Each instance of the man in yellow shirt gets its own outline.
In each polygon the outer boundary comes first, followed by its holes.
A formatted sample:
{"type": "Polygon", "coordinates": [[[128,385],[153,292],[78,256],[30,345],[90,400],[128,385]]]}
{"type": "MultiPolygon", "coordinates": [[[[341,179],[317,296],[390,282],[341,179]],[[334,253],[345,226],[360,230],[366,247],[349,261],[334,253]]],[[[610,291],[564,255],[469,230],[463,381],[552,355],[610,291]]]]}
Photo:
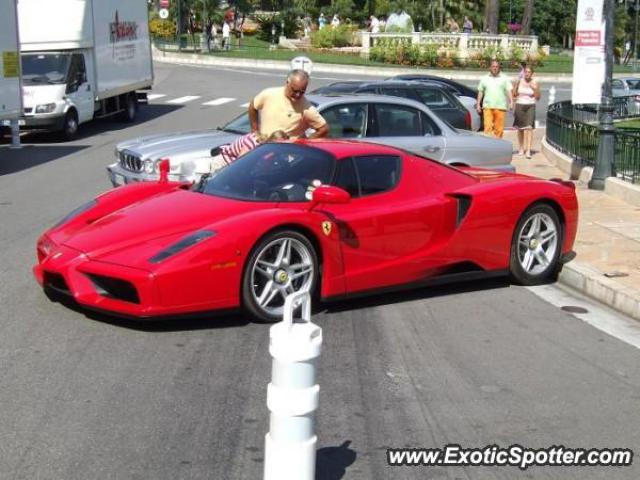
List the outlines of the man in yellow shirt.
{"type": "Polygon", "coordinates": [[[267,136],[278,130],[282,130],[291,138],[305,137],[306,130],[311,128],[316,131],[308,138],[320,138],[328,136],[329,130],[326,120],[320,114],[315,107],[308,102],[304,95],[308,86],[309,76],[304,70],[292,70],[287,77],[285,87],[275,87],[264,89],[250,102],[248,109],[252,132],[267,136]]]}

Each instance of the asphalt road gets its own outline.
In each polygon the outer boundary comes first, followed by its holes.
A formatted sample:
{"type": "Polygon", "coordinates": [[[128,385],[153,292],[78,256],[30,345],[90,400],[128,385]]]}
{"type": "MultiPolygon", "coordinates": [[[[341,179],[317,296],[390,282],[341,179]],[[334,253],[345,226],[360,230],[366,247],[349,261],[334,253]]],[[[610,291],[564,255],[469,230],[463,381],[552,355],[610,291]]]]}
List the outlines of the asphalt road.
{"type": "MultiPolygon", "coordinates": [[[[25,148],[15,152],[0,144],[0,471],[1,479],[258,479],[262,477],[264,436],[268,429],[265,389],[270,377],[269,326],[250,323],[242,316],[143,324],[120,321],[53,303],[45,296],[31,275],[37,236],[73,208],[109,187],[104,167],[112,159],[115,142],[146,133],[218,126],[242,111],[241,106],[259,88],[282,83],[282,74],[252,73],[157,65],[157,99],[141,110],[139,120],[131,126],[102,120],[84,128],[78,141],[54,144],[47,135],[24,135],[25,148]],[[165,102],[188,95],[201,97],[179,105],[165,102]],[[222,97],[235,99],[220,105],[201,105],[222,97]]],[[[317,417],[317,479],[640,479],[640,467],[535,467],[522,472],[514,467],[387,467],[387,447],[440,448],[455,442],[465,447],[503,446],[595,448],[640,446],[640,352],[637,347],[606,334],[529,290],[498,281],[418,290],[325,306],[313,319],[323,328],[324,343],[318,378],[322,393],[317,417]]],[[[570,295],[561,301],[599,312],[598,308],[570,295]]],[[[613,313],[596,313],[612,322],[625,321],[613,313]]]]}

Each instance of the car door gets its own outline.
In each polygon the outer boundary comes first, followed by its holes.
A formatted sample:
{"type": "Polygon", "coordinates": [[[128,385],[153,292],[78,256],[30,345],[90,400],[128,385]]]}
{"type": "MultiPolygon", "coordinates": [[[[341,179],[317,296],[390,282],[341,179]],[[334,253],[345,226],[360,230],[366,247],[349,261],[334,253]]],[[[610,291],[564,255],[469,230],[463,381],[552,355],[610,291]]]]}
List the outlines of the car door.
{"type": "Polygon", "coordinates": [[[424,112],[411,106],[381,102],[371,102],[370,125],[366,136],[368,141],[391,145],[440,161],[444,158],[446,143],[437,124],[424,112]]]}
{"type": "Polygon", "coordinates": [[[79,123],[83,123],[92,119],[94,114],[94,95],[87,77],[87,72],[84,55],[80,53],[72,53],[68,74],[66,94],[68,98],[76,107],[78,111],[78,117],[79,123]]]}
{"type": "Polygon", "coordinates": [[[451,200],[444,196],[430,196],[424,194],[423,177],[416,172],[414,162],[427,162],[410,156],[378,155],[362,155],[340,161],[333,184],[348,191],[352,198],[348,204],[328,205],[322,207],[335,222],[339,230],[346,287],[348,292],[353,292],[418,281],[430,275],[438,260],[429,256],[430,249],[442,235],[446,205],[451,200]]]}

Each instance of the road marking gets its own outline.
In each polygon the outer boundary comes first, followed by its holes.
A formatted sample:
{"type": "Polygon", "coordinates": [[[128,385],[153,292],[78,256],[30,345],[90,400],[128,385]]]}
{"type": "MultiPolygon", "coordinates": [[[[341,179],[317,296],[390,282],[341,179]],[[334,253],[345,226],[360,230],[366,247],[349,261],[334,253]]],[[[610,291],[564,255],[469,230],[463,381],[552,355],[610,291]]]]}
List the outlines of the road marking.
{"type": "Polygon", "coordinates": [[[214,100],[203,103],[202,105],[211,106],[216,106],[225,104],[231,102],[235,100],[235,98],[223,97],[214,100]]]}
{"type": "Polygon", "coordinates": [[[148,94],[147,97],[147,99],[151,101],[152,100],[158,99],[166,96],[166,94],[148,94]]]}
{"type": "Polygon", "coordinates": [[[249,106],[250,102],[248,102],[239,106],[241,107],[239,108],[247,108],[249,106]]]}
{"type": "Polygon", "coordinates": [[[165,103],[172,104],[183,104],[197,99],[201,97],[199,96],[185,96],[170,100],[165,103]]]}
{"type": "Polygon", "coordinates": [[[569,288],[557,284],[532,287],[525,287],[530,291],[554,306],[560,307],[569,305],[582,307],[587,309],[588,313],[575,315],[575,317],[608,334],[635,347],[640,349],[640,324],[635,320],[594,301],[569,288]]]}

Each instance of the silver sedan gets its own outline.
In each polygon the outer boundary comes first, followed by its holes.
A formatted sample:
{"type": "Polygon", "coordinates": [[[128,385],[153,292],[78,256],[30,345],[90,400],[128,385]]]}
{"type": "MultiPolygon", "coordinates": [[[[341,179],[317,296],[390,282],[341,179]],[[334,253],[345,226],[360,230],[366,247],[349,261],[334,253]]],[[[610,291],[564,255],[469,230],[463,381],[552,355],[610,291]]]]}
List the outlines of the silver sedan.
{"type": "MultiPolygon", "coordinates": [[[[390,145],[451,165],[475,166],[504,171],[512,171],[512,143],[479,134],[455,129],[440,119],[424,105],[412,100],[395,97],[375,95],[342,95],[334,96],[308,95],[308,100],[313,103],[328,122],[331,138],[349,138],[390,145]]],[[[250,132],[249,116],[245,113],[218,130],[146,136],[117,144],[115,152],[116,161],[107,167],[110,180],[114,186],[141,181],[154,181],[159,178],[158,164],[161,159],[168,158],[170,162],[169,179],[184,181],[198,181],[202,175],[211,172],[211,149],[232,142],[237,136],[250,132]]]]}

